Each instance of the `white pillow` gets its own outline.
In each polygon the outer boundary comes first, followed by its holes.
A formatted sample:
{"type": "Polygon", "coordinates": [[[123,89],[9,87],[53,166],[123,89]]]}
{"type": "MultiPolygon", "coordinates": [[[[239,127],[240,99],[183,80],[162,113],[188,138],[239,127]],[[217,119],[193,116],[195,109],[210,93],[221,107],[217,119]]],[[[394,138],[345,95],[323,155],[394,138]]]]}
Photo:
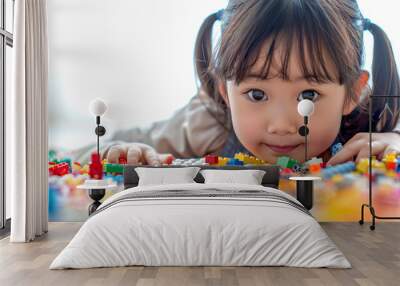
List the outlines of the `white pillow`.
{"type": "Polygon", "coordinates": [[[171,168],[154,168],[138,167],[134,169],[137,173],[139,178],[138,186],[153,185],[173,184],[188,183],[195,183],[194,179],[201,168],[197,167],[193,167],[171,168]]]}
{"type": "Polygon", "coordinates": [[[266,172],[262,170],[248,169],[250,170],[222,170],[210,169],[207,169],[200,171],[205,180],[205,183],[231,183],[242,184],[261,185],[264,176],[266,172]]]}

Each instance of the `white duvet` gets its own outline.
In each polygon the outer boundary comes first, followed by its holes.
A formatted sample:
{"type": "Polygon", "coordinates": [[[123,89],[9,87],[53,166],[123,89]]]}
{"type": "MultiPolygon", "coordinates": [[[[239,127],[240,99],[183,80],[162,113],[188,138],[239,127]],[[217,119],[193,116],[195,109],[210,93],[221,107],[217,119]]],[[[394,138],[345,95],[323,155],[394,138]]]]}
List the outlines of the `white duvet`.
{"type": "Polygon", "coordinates": [[[299,204],[297,200],[277,189],[252,185],[224,184],[193,184],[185,184],[142,186],[125,190],[107,199],[99,208],[99,212],[87,220],[72,240],[50,265],[50,269],[106,267],[135,265],[156,266],[278,266],[351,268],[350,264],[313,217],[288,204],[272,200],[265,200],[261,198],[209,197],[156,198],[133,200],[120,200],[137,192],[179,190],[193,190],[205,192],[210,188],[220,191],[261,190],[273,195],[279,195],[299,204]]]}

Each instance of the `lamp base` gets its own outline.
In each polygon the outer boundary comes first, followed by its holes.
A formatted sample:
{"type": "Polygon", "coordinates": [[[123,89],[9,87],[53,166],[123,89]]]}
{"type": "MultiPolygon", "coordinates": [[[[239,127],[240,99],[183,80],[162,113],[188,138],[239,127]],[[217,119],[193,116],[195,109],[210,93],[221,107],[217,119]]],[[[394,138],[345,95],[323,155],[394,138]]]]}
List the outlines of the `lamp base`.
{"type": "Polygon", "coordinates": [[[95,201],[89,206],[88,210],[89,216],[94,212],[95,212],[100,205],[101,205],[100,200],[104,197],[106,189],[89,189],[89,197],[93,199],[95,201]]]}
{"type": "Polygon", "coordinates": [[[365,207],[369,208],[372,218],[372,225],[370,225],[370,230],[375,230],[375,221],[376,219],[387,220],[400,220],[400,217],[383,217],[376,215],[374,207],[368,204],[363,204],[361,207],[361,219],[359,220],[359,224],[362,225],[364,224],[364,209],[365,207]]]}

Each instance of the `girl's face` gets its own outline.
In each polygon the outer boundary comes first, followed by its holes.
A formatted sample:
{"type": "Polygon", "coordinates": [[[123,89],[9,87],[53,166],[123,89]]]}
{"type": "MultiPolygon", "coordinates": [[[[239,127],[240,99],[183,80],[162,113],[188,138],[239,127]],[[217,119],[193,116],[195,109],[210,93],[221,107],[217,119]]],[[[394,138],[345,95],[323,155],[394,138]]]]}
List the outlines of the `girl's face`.
{"type": "MultiPolygon", "coordinates": [[[[317,95],[312,99],[314,103],[314,113],[309,117],[308,154],[308,158],[316,157],[328,149],[335,139],[339,131],[342,115],[350,113],[357,104],[351,102],[348,106],[344,106],[346,90],[344,85],[336,83],[320,83],[310,82],[303,78],[297,54],[293,52],[290,58],[288,69],[288,80],[284,80],[277,75],[281,68],[275,63],[282,62],[276,58],[280,53],[278,48],[272,61],[270,74],[267,80],[249,76],[238,85],[233,81],[227,81],[226,87],[220,87],[223,96],[231,111],[233,127],[240,142],[257,157],[274,164],[279,156],[288,156],[304,163],[305,146],[303,137],[299,135],[298,130],[304,123],[304,118],[297,112],[297,105],[301,99],[300,92],[311,89],[316,91],[317,95]]],[[[259,75],[264,60],[260,56],[249,74],[259,75]]]]}

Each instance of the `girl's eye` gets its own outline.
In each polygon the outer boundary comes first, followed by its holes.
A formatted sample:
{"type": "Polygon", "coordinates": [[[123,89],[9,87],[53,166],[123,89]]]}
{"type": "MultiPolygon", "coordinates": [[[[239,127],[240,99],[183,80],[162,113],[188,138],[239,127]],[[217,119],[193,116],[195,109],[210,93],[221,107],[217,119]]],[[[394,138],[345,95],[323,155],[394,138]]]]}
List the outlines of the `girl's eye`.
{"type": "Polygon", "coordinates": [[[246,94],[249,100],[251,100],[253,102],[258,102],[262,101],[267,100],[267,97],[263,91],[256,89],[251,89],[253,90],[249,90],[246,94]]]}
{"type": "Polygon", "coordinates": [[[297,100],[300,101],[306,99],[310,99],[308,100],[315,101],[320,96],[318,92],[314,90],[306,90],[299,93],[297,100]]]}

